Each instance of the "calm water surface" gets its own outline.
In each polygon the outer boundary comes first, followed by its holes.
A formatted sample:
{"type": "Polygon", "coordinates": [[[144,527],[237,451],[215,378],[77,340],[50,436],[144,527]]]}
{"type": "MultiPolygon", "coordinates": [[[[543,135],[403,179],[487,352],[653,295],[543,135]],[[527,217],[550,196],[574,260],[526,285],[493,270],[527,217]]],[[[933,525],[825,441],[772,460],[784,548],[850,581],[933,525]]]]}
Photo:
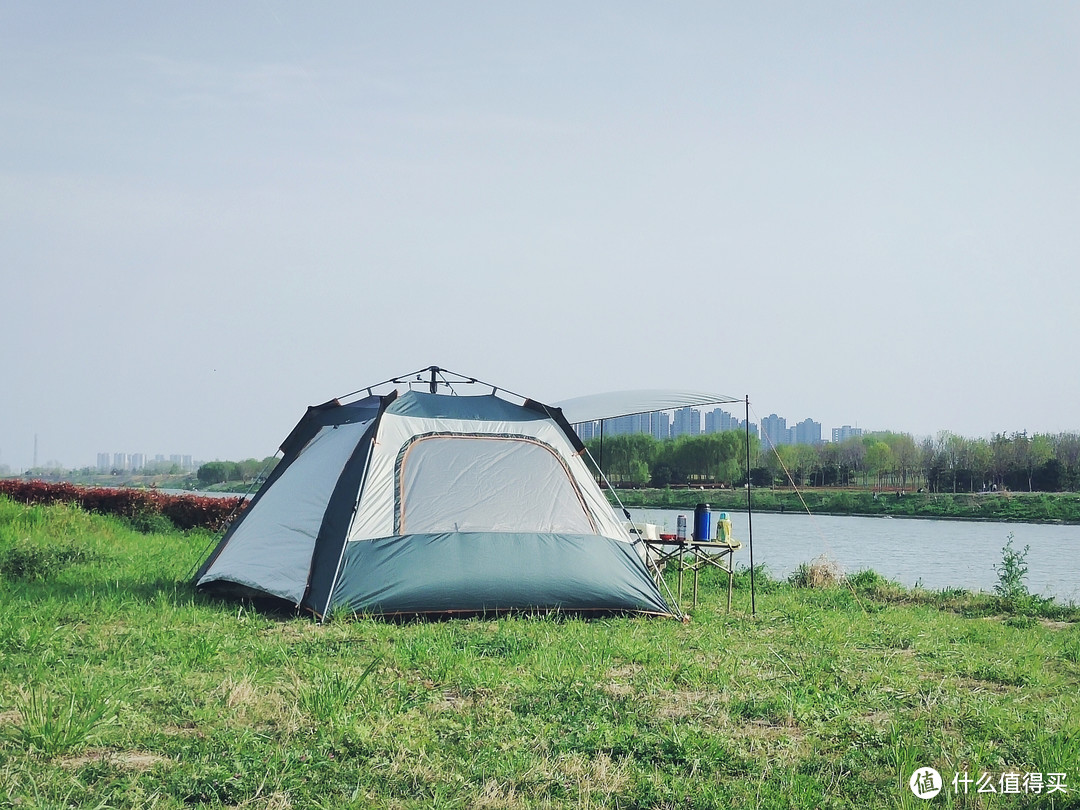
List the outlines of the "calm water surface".
{"type": "MultiPolygon", "coordinates": [[[[785,578],[800,564],[824,554],[839,562],[848,574],[869,568],[908,587],[919,582],[928,589],[952,587],[991,591],[998,580],[993,565],[1000,564],[1002,548],[1012,532],[1014,549],[1031,548],[1026,560],[1029,570],[1026,582],[1031,592],[1080,603],[1080,526],[1015,523],[979,522],[753,513],[754,564],[765,564],[774,576],[785,578]]],[[[677,515],[684,514],[692,531],[694,510],[658,510],[630,509],[633,519],[659,524],[663,531],[675,533],[677,515]]],[[[735,537],[743,542],[743,549],[736,553],[736,565],[749,565],[746,512],[729,512],[735,537]]],[[[713,532],[719,512],[712,512],[713,532]]]]}

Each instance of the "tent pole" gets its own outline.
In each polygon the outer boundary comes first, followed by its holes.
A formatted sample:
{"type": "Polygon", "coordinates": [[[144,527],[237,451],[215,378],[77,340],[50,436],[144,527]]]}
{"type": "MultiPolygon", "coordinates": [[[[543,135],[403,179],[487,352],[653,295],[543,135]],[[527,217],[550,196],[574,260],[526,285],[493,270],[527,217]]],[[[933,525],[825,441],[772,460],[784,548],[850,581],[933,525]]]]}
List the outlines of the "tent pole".
{"type": "Polygon", "coordinates": [[[751,587],[751,602],[752,616],[756,616],[755,587],[755,571],[753,557],[752,526],[752,511],[750,463],[750,441],[749,418],[749,399],[748,394],[745,399],[745,414],[746,418],[745,425],[746,460],[747,480],[746,484],[748,519],[748,540],[750,563],[751,587]]]}
{"type": "MultiPolygon", "coordinates": [[[[600,470],[603,477],[603,450],[604,426],[604,421],[602,418],[599,422],[600,426],[600,438],[597,462],[598,470],[600,470]]],[[[606,476],[604,476],[604,480],[606,480],[606,476]]]]}

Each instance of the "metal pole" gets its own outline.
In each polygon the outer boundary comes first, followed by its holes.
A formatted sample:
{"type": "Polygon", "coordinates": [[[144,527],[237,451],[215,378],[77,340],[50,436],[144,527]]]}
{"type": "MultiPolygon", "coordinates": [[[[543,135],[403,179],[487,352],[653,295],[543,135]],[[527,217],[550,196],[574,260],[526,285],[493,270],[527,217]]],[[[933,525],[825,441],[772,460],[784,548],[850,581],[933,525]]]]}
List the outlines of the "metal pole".
{"type": "Polygon", "coordinates": [[[436,375],[440,370],[437,366],[433,366],[428,370],[430,371],[429,392],[433,394],[437,393],[438,389],[438,385],[436,375]]]}
{"type": "Polygon", "coordinates": [[[755,573],[753,555],[752,530],[752,509],[750,463],[750,441],[749,418],[749,398],[747,394],[745,401],[746,427],[745,439],[746,445],[746,462],[747,480],[746,485],[748,516],[748,540],[750,563],[751,585],[751,596],[752,616],[756,616],[755,585],[755,573]]]}
{"type": "Polygon", "coordinates": [[[603,447],[604,421],[602,418],[599,423],[600,425],[599,448],[597,462],[598,469],[603,470],[603,447]]]}

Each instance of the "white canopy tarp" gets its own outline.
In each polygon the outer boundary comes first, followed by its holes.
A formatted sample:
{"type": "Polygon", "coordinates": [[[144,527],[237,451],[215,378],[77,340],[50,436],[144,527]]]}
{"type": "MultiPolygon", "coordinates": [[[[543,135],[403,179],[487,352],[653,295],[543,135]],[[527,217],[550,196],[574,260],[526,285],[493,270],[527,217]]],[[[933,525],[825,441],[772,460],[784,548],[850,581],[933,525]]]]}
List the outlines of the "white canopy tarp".
{"type": "Polygon", "coordinates": [[[696,407],[708,405],[742,402],[741,398],[712,393],[680,390],[651,389],[641,390],[609,392],[573,398],[551,404],[561,409],[568,422],[575,424],[651,412],[673,410],[689,406],[696,407]]]}

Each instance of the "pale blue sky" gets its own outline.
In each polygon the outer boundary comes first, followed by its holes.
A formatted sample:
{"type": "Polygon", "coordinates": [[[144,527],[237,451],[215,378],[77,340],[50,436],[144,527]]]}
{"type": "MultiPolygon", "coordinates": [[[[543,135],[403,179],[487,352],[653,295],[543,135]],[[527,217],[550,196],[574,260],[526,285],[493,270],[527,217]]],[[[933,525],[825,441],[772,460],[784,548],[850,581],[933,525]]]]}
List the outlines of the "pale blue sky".
{"type": "Polygon", "coordinates": [[[1080,6],[1069,3],[285,3],[245,3],[0,3],[0,358],[6,382],[0,402],[0,464],[29,467],[37,432],[40,459],[92,465],[99,450],[233,458],[269,455],[308,405],[428,364],[443,365],[548,401],[611,389],[681,387],[750,396],[756,414],[909,432],[1080,431],[1076,270],[1080,256],[1080,6]]]}

